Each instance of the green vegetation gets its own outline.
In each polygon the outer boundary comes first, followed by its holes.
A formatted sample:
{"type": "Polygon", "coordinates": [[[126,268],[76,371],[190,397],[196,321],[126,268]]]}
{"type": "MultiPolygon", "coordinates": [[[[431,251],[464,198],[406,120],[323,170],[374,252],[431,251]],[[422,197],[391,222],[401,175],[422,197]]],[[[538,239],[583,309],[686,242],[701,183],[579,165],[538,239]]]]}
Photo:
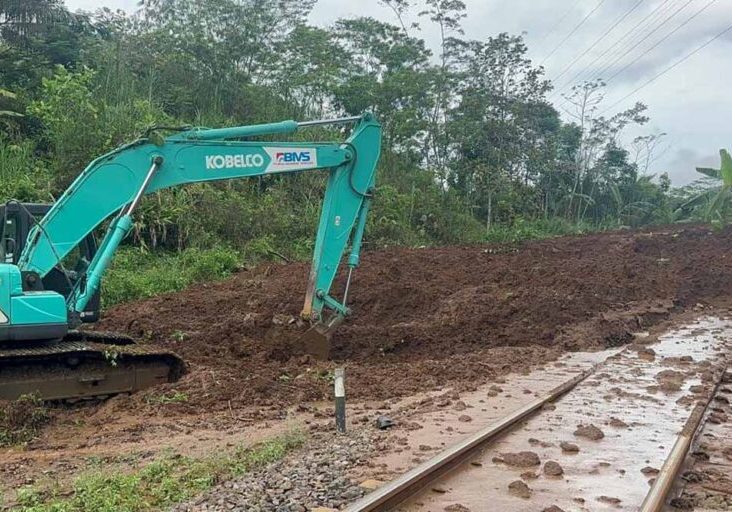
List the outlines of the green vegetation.
{"type": "Polygon", "coordinates": [[[681,210],[696,212],[700,217],[716,226],[726,225],[732,218],[732,157],[726,149],[720,149],[721,164],[719,169],[701,168],[695,169],[706,177],[708,186],[699,191],[681,206],[681,210]]]}
{"type": "Polygon", "coordinates": [[[51,420],[48,412],[40,398],[34,395],[24,395],[13,401],[2,403],[0,410],[0,447],[22,444],[30,442],[39,434],[41,428],[51,420]]]}
{"type": "Polygon", "coordinates": [[[159,404],[161,405],[177,403],[184,403],[188,401],[188,394],[181,392],[172,392],[167,394],[155,395],[150,395],[146,396],[146,402],[153,404],[159,404]]]}
{"type": "Polygon", "coordinates": [[[249,449],[237,449],[233,454],[219,455],[201,459],[169,454],[133,471],[126,471],[99,466],[76,478],[70,493],[57,488],[42,489],[27,487],[20,490],[17,497],[17,505],[10,510],[17,512],[135,512],[161,510],[194,497],[220,482],[281,459],[305,442],[303,434],[293,433],[261,443],[249,449]]]}
{"type": "MultiPolygon", "coordinates": [[[[479,40],[465,39],[461,27],[466,7],[461,0],[425,0],[421,6],[405,0],[382,0],[394,12],[393,24],[366,17],[342,19],[327,28],[308,25],[308,15],[316,0],[145,0],[133,14],[102,9],[92,13],[70,13],[61,0],[31,0],[0,4],[0,199],[51,200],[94,158],[137,137],[153,126],[224,126],[358,114],[366,109],[374,112],[385,128],[375,203],[368,224],[367,249],[397,244],[413,246],[519,240],[616,227],[709,218],[704,208],[684,204],[709,184],[672,192],[667,175],[651,176],[649,167],[663,134],[649,134],[621,146],[625,129],[648,122],[645,104],[639,103],[623,111],[606,113],[603,81],[581,82],[563,99],[568,115],[563,118],[548,99],[553,87],[542,68],[528,59],[523,37],[502,33],[479,40]],[[406,13],[416,14],[424,29],[436,28],[441,37],[435,51],[427,47],[417,28],[402,22],[406,13]]],[[[134,233],[103,288],[105,305],[179,289],[193,282],[226,276],[238,266],[264,259],[299,260],[310,256],[323,189],[324,175],[304,174],[189,186],[148,196],[137,213],[134,233]]],[[[340,132],[318,129],[294,135],[295,140],[341,138],[340,132]]]]}
{"type": "Polygon", "coordinates": [[[234,250],[222,248],[200,249],[193,246],[177,253],[163,252],[153,253],[135,248],[124,248],[117,254],[112,267],[105,277],[102,290],[106,306],[136,299],[150,297],[183,289],[193,283],[220,279],[229,275],[239,267],[241,259],[240,254],[234,250]]]}

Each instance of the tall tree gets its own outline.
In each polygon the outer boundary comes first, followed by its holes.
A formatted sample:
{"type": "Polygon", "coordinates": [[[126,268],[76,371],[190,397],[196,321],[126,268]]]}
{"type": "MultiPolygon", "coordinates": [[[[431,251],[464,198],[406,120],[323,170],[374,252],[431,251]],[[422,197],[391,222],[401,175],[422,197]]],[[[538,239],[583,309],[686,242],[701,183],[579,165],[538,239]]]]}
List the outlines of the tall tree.
{"type": "MultiPolygon", "coordinates": [[[[474,200],[489,227],[496,212],[494,197],[497,185],[512,190],[512,201],[526,201],[529,185],[537,180],[539,173],[547,171],[552,167],[554,137],[560,125],[558,114],[545,100],[545,95],[550,89],[550,83],[543,78],[543,69],[534,66],[526,56],[527,49],[521,37],[503,33],[486,41],[472,41],[463,43],[459,54],[460,82],[457,105],[450,111],[448,126],[451,139],[456,141],[452,151],[455,161],[451,168],[449,182],[474,200]]],[[[510,208],[498,215],[511,215],[510,208]]],[[[524,202],[515,205],[518,209],[527,206],[524,202]]]]}

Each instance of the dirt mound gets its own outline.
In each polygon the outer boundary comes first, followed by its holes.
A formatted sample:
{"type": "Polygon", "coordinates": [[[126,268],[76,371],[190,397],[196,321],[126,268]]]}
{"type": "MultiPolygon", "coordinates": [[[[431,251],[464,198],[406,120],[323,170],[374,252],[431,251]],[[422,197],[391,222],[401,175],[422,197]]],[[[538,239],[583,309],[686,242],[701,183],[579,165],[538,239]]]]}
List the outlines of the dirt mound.
{"type": "Polygon", "coordinates": [[[347,366],[347,388],[350,397],[381,399],[448,384],[481,381],[549,359],[565,350],[621,345],[631,340],[630,334],[664,318],[670,310],[727,295],[732,288],[732,271],[725,258],[732,249],[732,232],[686,226],[639,232],[618,232],[579,237],[566,237],[512,246],[486,246],[415,249],[398,248],[367,252],[354,277],[349,297],[354,316],[340,328],[334,340],[335,362],[318,363],[305,356],[294,356],[287,343],[305,328],[297,319],[302,306],[308,270],[308,264],[266,265],[240,273],[225,282],[197,285],[185,291],[114,308],[106,313],[98,328],[120,331],[176,351],[188,361],[192,371],[172,387],[188,396],[188,401],[175,406],[224,408],[252,404],[278,406],[330,397],[331,371],[338,364],[347,366]]]}

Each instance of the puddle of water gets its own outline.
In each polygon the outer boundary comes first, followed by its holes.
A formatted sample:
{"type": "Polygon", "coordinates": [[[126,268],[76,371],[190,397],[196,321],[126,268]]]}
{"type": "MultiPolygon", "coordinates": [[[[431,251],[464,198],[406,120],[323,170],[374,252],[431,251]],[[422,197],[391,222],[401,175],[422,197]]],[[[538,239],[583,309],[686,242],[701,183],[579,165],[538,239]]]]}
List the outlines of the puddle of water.
{"type": "MultiPolygon", "coordinates": [[[[690,393],[688,388],[701,383],[700,376],[718,356],[732,330],[732,322],[709,317],[672,331],[650,346],[656,353],[655,358],[642,358],[634,351],[628,350],[606,360],[594,374],[557,402],[554,411],[545,411],[520,425],[487,448],[479,458],[481,466],[468,465],[440,484],[449,490],[441,495],[428,489],[399,510],[418,511],[442,511],[449,505],[460,504],[472,511],[540,510],[554,504],[565,510],[598,511],[636,510],[648,492],[651,475],[644,474],[641,469],[661,467],[694,404],[676,401],[690,393]],[[529,450],[538,454],[542,465],[531,468],[513,468],[493,460],[502,454],[529,450]],[[524,480],[532,490],[531,498],[525,499],[510,495],[507,486],[527,470],[536,472],[539,477],[524,480]],[[664,369],[683,373],[680,389],[668,391],[655,390],[659,383],[655,376],[664,369]],[[573,435],[579,424],[590,423],[598,427],[604,432],[604,439],[593,441],[573,435]],[[557,461],[565,471],[561,477],[548,477],[542,473],[543,462],[557,461]],[[575,454],[564,454],[559,446],[563,440],[577,444],[581,450],[575,454]],[[692,356],[692,362],[678,362],[682,356],[692,356]],[[611,423],[613,417],[628,426],[615,422],[611,423]]],[[[567,368],[554,368],[532,376],[527,385],[537,386],[546,381],[567,380],[567,368]]],[[[517,388],[505,386],[513,394],[517,388]]]]}

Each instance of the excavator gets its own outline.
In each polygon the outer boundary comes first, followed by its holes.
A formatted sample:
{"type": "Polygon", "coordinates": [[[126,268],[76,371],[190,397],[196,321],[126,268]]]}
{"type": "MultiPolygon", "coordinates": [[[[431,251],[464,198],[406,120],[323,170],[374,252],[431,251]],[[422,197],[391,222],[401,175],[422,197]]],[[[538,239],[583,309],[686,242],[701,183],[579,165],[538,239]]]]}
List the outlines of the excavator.
{"type": "Polygon", "coordinates": [[[0,232],[0,399],[13,399],[32,392],[44,400],[74,400],[130,393],[164,382],[175,382],[185,371],[185,364],[177,355],[119,334],[83,329],[81,324],[94,322],[100,317],[100,289],[103,277],[121,243],[133,228],[133,215],[145,195],[168,188],[195,183],[300,172],[327,171],[327,181],[302,314],[311,327],[299,340],[301,351],[327,359],[332,332],[351,313],[346,301],[352,272],[358,265],[367,216],[374,192],[376,168],[380,153],[381,127],[371,113],[360,116],[302,122],[290,121],[224,128],[161,127],[92,161],[53,205],[7,202],[0,210],[2,225],[0,232]],[[270,138],[314,126],[354,124],[349,136],[344,142],[268,142],[270,138]],[[348,271],[343,298],[337,299],[330,291],[346,250],[348,271]]]}

